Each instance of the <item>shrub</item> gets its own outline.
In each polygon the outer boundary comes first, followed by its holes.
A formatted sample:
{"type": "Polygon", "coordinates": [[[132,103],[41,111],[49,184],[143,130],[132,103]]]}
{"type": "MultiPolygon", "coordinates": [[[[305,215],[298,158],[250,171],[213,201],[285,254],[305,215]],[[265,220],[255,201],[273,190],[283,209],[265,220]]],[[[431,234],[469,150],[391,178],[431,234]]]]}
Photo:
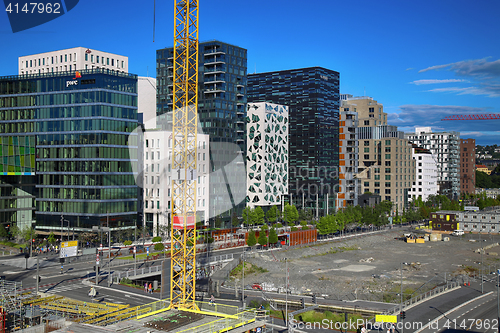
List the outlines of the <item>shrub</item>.
{"type": "Polygon", "coordinates": [[[130,240],[126,240],[125,242],[124,240],[124,245],[127,246],[131,245],[132,243],[132,241],[130,240]]]}
{"type": "Polygon", "coordinates": [[[157,251],[162,251],[164,248],[164,244],[162,243],[158,243],[154,244],[154,249],[157,251]]]}
{"type": "Polygon", "coordinates": [[[294,226],[292,228],[291,226],[291,231],[298,231],[298,228],[294,226]]]}
{"type": "Polygon", "coordinates": [[[157,236],[153,238],[152,241],[153,243],[157,243],[162,241],[162,238],[158,236],[157,236]]]}
{"type": "Polygon", "coordinates": [[[280,228],[284,226],[279,222],[277,223],[275,223],[274,226],[276,228],[280,228]]]}

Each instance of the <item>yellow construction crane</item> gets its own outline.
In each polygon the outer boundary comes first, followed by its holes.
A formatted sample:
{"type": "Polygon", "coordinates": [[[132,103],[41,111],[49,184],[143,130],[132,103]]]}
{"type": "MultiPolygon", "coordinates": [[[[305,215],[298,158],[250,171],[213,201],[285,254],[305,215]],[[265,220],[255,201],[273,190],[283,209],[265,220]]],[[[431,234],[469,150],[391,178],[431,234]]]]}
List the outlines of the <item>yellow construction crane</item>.
{"type": "Polygon", "coordinates": [[[172,137],[173,141],[172,164],[172,191],[171,202],[173,221],[171,232],[171,268],[170,291],[170,307],[195,310],[199,310],[195,303],[196,259],[196,228],[197,140],[198,68],[198,0],[175,0],[174,25],[173,101],[173,128],[172,137]]]}

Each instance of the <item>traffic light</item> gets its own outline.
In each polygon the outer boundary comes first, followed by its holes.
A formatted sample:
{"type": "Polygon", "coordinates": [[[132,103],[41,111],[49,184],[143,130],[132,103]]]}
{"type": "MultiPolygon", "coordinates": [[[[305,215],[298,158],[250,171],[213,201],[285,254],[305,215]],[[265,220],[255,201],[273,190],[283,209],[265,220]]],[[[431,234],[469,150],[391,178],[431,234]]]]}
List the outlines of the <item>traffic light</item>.
{"type": "Polygon", "coordinates": [[[33,244],[35,241],[35,239],[32,239],[33,244]]]}
{"type": "Polygon", "coordinates": [[[42,281],[41,280],[41,277],[39,275],[38,277],[38,282],[42,281]]]}
{"type": "Polygon", "coordinates": [[[312,296],[312,303],[316,304],[317,303],[316,296],[314,293],[312,296]]]}
{"type": "Polygon", "coordinates": [[[401,311],[400,313],[400,317],[401,319],[405,319],[406,318],[406,314],[405,311],[401,311]]]}
{"type": "Polygon", "coordinates": [[[301,298],[301,304],[302,308],[305,308],[305,302],[304,298],[301,298]]]}

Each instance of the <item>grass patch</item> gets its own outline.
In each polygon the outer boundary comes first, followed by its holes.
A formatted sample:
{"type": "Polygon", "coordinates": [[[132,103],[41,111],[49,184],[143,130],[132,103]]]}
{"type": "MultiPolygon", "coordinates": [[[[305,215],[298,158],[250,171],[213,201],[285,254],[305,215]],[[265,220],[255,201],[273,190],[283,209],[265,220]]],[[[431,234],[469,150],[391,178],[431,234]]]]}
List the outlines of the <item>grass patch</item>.
{"type": "MultiPolygon", "coordinates": [[[[245,262],[245,267],[244,271],[245,275],[250,274],[258,274],[267,272],[269,271],[263,268],[252,264],[248,262],[245,262]]],[[[234,278],[242,278],[243,266],[244,265],[240,264],[237,266],[231,271],[230,276],[234,278]]]]}
{"type": "Polygon", "coordinates": [[[341,253],[347,251],[351,251],[358,250],[358,246],[354,245],[349,247],[344,246],[336,248],[335,247],[331,247],[328,251],[320,253],[303,256],[301,257],[304,258],[308,258],[330,254],[341,253]]]}
{"type": "Polygon", "coordinates": [[[10,247],[15,248],[22,248],[26,247],[26,244],[18,244],[14,242],[10,241],[0,241],[0,244],[10,247]]]}
{"type": "MultiPolygon", "coordinates": [[[[133,255],[128,255],[130,256],[124,256],[116,257],[116,259],[127,260],[134,260],[133,255]]],[[[137,260],[143,260],[147,258],[147,254],[145,253],[141,253],[143,254],[136,254],[137,260]]],[[[149,255],[150,259],[152,256],[160,254],[160,257],[163,257],[163,253],[150,253],[149,255]]]]}

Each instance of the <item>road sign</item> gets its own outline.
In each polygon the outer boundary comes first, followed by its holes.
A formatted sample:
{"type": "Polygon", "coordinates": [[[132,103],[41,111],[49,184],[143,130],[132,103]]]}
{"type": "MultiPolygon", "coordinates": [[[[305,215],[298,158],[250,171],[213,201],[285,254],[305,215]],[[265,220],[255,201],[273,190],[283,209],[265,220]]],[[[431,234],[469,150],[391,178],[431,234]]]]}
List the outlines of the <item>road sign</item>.
{"type": "Polygon", "coordinates": [[[376,315],[375,320],[376,322],[381,323],[381,322],[386,323],[397,323],[397,316],[393,315],[376,315]]]}
{"type": "Polygon", "coordinates": [[[78,241],[69,241],[67,242],[62,242],[61,245],[60,254],[60,258],[70,257],[77,256],[78,250],[78,241]]]}
{"type": "Polygon", "coordinates": [[[99,265],[99,253],[97,253],[96,261],[96,265],[99,265]]]}
{"type": "Polygon", "coordinates": [[[136,253],[136,246],[134,246],[133,249],[133,253],[136,253]]]}

